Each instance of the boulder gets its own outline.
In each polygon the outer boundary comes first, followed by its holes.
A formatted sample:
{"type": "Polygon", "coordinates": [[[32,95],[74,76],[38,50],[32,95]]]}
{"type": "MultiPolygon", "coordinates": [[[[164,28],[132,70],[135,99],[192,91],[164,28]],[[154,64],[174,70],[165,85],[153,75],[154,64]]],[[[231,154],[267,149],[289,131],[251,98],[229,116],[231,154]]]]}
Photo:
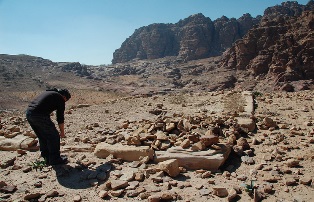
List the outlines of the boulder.
{"type": "Polygon", "coordinates": [[[213,194],[219,197],[227,197],[229,193],[228,192],[227,188],[221,187],[213,187],[213,194]]]}
{"type": "Polygon", "coordinates": [[[268,127],[277,127],[277,125],[275,121],[273,121],[273,119],[269,117],[265,117],[263,120],[263,124],[268,127]]]}
{"type": "Polygon", "coordinates": [[[170,159],[159,163],[158,165],[160,169],[161,170],[165,172],[171,176],[171,177],[175,177],[180,174],[179,164],[177,159],[170,159]]]}
{"type": "Polygon", "coordinates": [[[99,158],[105,158],[109,156],[111,154],[116,158],[121,158],[122,160],[129,161],[138,161],[142,158],[139,157],[144,157],[148,156],[151,160],[152,158],[153,160],[154,152],[149,146],[138,146],[140,147],[118,144],[112,145],[102,142],[104,143],[99,143],[96,147],[93,154],[99,158]]]}
{"type": "Polygon", "coordinates": [[[254,131],[256,126],[255,121],[249,118],[238,117],[237,119],[238,121],[239,126],[244,129],[245,129],[250,132],[254,131]]]}
{"type": "Polygon", "coordinates": [[[202,137],[201,135],[200,141],[207,147],[211,145],[216,144],[219,142],[219,137],[215,135],[203,135],[202,137]]]}

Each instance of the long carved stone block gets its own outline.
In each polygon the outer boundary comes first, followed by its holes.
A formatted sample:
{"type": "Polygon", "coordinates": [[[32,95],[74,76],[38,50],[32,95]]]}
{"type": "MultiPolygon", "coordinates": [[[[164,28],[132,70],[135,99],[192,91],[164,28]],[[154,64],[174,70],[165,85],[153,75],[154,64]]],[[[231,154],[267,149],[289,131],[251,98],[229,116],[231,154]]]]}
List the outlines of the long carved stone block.
{"type": "Polygon", "coordinates": [[[99,143],[96,147],[94,151],[95,156],[99,158],[105,158],[111,154],[116,158],[121,158],[122,160],[129,161],[136,161],[140,160],[141,155],[143,157],[149,156],[148,157],[153,160],[154,152],[149,146],[133,146],[118,144],[111,145],[107,143],[99,143]]]}
{"type": "Polygon", "coordinates": [[[225,145],[221,144],[218,145],[221,147],[221,150],[215,150],[211,149],[206,151],[201,151],[193,152],[189,150],[183,149],[181,148],[183,147],[173,147],[169,149],[166,151],[156,151],[155,153],[155,157],[154,161],[156,162],[160,162],[165,161],[171,159],[177,159],[180,167],[181,166],[185,168],[193,170],[200,169],[205,169],[209,170],[214,171],[218,170],[220,166],[224,164],[224,163],[228,157],[231,151],[231,148],[225,145]]]}

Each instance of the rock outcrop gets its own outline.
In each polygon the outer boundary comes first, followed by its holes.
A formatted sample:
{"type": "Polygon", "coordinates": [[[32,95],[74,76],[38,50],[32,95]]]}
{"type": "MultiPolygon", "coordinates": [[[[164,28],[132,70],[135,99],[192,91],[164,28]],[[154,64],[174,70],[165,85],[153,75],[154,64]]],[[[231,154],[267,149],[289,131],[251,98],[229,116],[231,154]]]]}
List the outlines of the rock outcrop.
{"type": "Polygon", "coordinates": [[[78,62],[74,62],[72,63],[61,63],[58,65],[60,69],[64,72],[72,72],[76,74],[78,76],[90,76],[90,74],[87,68],[87,66],[83,65],[82,65],[78,62]]]}
{"type": "Polygon", "coordinates": [[[139,28],[127,39],[123,43],[121,47],[114,52],[112,63],[128,62],[134,59],[155,59],[170,56],[177,56],[181,60],[192,60],[220,55],[224,51],[231,46],[234,41],[241,38],[251,28],[258,23],[259,23],[260,17],[254,18],[249,14],[244,14],[240,19],[222,17],[213,21],[209,18],[199,13],[182,20],[174,24],[153,24],[139,28]]]}
{"type": "Polygon", "coordinates": [[[284,83],[292,81],[303,80],[309,80],[314,78],[314,71],[313,66],[314,56],[314,52],[313,48],[314,42],[313,38],[314,34],[314,20],[313,1],[310,1],[306,6],[300,5],[296,2],[286,2],[276,6],[266,9],[263,17],[259,26],[252,29],[245,35],[243,39],[238,40],[229,50],[224,53],[222,62],[222,66],[232,69],[248,71],[252,76],[265,75],[273,77],[274,83],[282,82],[284,83]]]}

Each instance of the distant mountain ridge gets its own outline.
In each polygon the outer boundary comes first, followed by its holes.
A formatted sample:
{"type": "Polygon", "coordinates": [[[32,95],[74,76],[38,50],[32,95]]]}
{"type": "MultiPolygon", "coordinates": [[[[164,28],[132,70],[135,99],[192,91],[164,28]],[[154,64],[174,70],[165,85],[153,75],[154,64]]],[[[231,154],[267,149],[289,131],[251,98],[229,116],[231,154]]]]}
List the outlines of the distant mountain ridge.
{"type": "Polygon", "coordinates": [[[200,13],[199,13],[182,20],[174,24],[153,24],[139,28],[127,39],[123,43],[120,48],[115,51],[113,55],[112,64],[126,62],[136,59],[155,59],[170,56],[176,56],[185,61],[220,55],[224,51],[236,40],[241,38],[255,25],[259,23],[261,16],[254,18],[249,14],[245,14],[238,19],[232,18],[222,17],[213,21],[209,18],[200,13]]]}
{"type": "MultiPolygon", "coordinates": [[[[232,18],[228,18],[224,16],[213,21],[209,18],[200,13],[181,20],[174,24],[165,24],[157,23],[142,27],[138,29],[128,38],[123,42],[120,48],[113,53],[112,64],[127,62],[134,60],[153,59],[162,58],[168,56],[175,56],[180,60],[187,61],[222,55],[221,54],[227,49],[237,40],[242,38],[248,31],[254,27],[258,26],[263,16],[252,17],[248,12],[238,19],[232,18]]],[[[301,5],[294,1],[283,2],[282,4],[267,8],[264,13],[263,18],[275,18],[280,15],[289,16],[299,16],[303,11],[311,8],[311,1],[306,5],[301,5]]]]}

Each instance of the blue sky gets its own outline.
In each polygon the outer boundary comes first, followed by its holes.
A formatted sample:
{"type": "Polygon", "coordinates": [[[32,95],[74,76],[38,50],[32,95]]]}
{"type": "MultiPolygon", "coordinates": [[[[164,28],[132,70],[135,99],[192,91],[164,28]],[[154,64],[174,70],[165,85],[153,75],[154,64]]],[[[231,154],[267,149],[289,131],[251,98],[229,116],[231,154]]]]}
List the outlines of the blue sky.
{"type": "MultiPolygon", "coordinates": [[[[224,15],[229,18],[233,17],[238,18],[244,14],[249,12],[254,18],[258,15],[263,15],[264,10],[268,7],[286,2],[282,0],[0,0],[0,54],[24,54],[36,56],[51,60],[55,62],[78,62],[89,65],[110,64],[115,50],[119,48],[125,39],[132,35],[135,29],[154,23],[174,23],[191,15],[198,13],[202,13],[206,16],[214,20],[224,15]]],[[[309,0],[299,0],[298,3],[305,5],[309,0]]]]}

